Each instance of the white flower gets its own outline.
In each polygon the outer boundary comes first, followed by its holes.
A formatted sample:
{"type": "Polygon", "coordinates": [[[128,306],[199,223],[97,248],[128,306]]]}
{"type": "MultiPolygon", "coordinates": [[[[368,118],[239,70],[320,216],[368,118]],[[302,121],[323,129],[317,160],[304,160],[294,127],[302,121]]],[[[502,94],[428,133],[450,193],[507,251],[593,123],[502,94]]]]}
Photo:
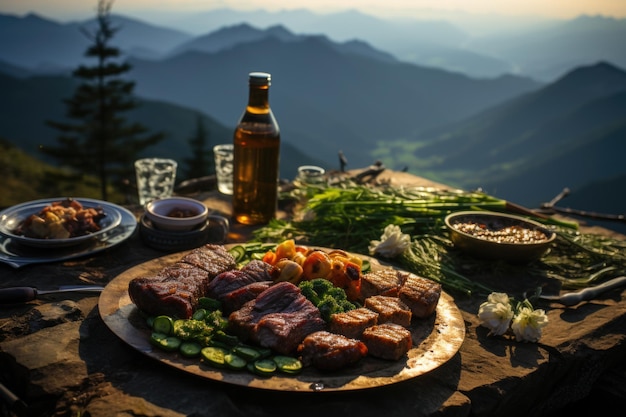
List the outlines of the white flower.
{"type": "Polygon", "coordinates": [[[411,242],[411,237],[407,234],[403,234],[399,226],[391,224],[385,227],[383,234],[380,241],[376,240],[370,241],[369,250],[370,255],[378,254],[379,255],[390,258],[397,256],[406,250],[409,246],[411,242]]]}
{"type": "Polygon", "coordinates": [[[540,339],[542,332],[542,328],[546,326],[548,322],[548,318],[543,309],[538,309],[534,310],[526,305],[520,308],[517,315],[514,318],[511,327],[515,335],[517,341],[536,342],[540,339]]]}
{"type": "Polygon", "coordinates": [[[489,335],[501,335],[507,332],[508,329],[514,314],[512,308],[508,295],[504,293],[492,293],[488,296],[488,300],[480,305],[478,315],[481,325],[488,328],[490,330],[489,335]]]}

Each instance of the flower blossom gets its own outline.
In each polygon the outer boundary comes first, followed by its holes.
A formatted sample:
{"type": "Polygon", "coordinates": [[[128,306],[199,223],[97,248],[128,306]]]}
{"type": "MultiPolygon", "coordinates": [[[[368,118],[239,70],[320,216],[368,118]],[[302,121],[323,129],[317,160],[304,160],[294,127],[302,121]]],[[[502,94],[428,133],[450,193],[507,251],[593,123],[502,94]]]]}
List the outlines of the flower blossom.
{"type": "Polygon", "coordinates": [[[517,314],[514,318],[511,327],[515,335],[517,341],[537,342],[540,338],[542,333],[542,328],[546,326],[548,322],[548,318],[543,309],[538,309],[534,310],[527,305],[523,305],[519,310],[517,314]]]}
{"type": "Polygon", "coordinates": [[[501,335],[507,332],[508,329],[514,314],[508,295],[504,293],[491,293],[488,297],[487,301],[481,304],[479,308],[478,316],[481,325],[488,328],[490,330],[489,335],[501,335]]]}
{"type": "Polygon", "coordinates": [[[487,301],[481,304],[479,308],[478,317],[482,326],[486,327],[490,330],[489,335],[502,335],[506,333],[510,327],[517,341],[532,342],[537,342],[540,338],[542,334],[542,328],[546,326],[548,322],[547,316],[544,310],[540,309],[534,309],[531,303],[527,299],[522,302],[516,304],[515,310],[513,309],[511,300],[507,294],[494,292],[489,295],[487,301]]]}
{"type": "Polygon", "coordinates": [[[377,254],[389,258],[395,257],[405,251],[409,246],[411,242],[411,238],[410,235],[402,233],[401,229],[398,225],[389,224],[385,228],[380,240],[371,240],[369,247],[369,252],[371,256],[377,254]]]}

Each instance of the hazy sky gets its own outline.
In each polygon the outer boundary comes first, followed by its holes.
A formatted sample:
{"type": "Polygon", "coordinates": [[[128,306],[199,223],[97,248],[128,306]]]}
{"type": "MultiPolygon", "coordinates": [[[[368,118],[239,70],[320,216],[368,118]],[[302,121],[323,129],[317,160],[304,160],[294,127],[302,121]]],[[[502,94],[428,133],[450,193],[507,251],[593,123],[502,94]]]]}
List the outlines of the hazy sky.
{"type": "MultiPolygon", "coordinates": [[[[334,12],[347,9],[356,9],[366,13],[382,16],[394,16],[417,17],[427,12],[442,11],[462,11],[476,13],[491,13],[509,15],[534,15],[546,17],[572,18],[582,14],[612,16],[621,18],[626,17],[626,0],[383,0],[243,0],[219,0],[215,1],[195,0],[115,0],[113,7],[114,13],[131,14],[141,10],[162,11],[188,11],[207,10],[226,7],[243,10],[258,9],[262,8],[273,11],[284,9],[306,8],[321,13],[334,12]]],[[[21,15],[33,11],[47,17],[63,20],[90,17],[94,16],[97,0],[0,0],[0,12],[21,15]]]]}

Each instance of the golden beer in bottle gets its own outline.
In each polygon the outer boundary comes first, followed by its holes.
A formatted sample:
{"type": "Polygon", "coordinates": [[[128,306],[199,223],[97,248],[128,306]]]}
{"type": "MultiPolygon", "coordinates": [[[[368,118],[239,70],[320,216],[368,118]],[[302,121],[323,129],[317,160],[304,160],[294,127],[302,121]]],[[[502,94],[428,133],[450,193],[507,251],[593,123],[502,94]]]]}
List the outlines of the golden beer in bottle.
{"type": "Polygon", "coordinates": [[[263,72],[251,72],[249,76],[249,96],[246,108],[239,120],[234,133],[234,152],[233,197],[232,201],[233,217],[237,222],[250,225],[267,223],[276,216],[278,193],[280,137],[280,130],[269,104],[269,89],[271,82],[271,75],[263,72]]]}

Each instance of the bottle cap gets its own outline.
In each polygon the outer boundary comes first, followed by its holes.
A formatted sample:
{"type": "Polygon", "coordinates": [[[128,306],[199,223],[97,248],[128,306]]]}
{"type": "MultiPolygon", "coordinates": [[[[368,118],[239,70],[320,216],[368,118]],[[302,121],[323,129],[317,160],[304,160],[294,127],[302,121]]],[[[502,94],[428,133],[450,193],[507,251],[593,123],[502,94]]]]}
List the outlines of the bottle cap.
{"type": "Polygon", "coordinates": [[[252,72],[250,73],[249,74],[249,83],[252,85],[271,85],[271,74],[263,72],[252,72]]]}

